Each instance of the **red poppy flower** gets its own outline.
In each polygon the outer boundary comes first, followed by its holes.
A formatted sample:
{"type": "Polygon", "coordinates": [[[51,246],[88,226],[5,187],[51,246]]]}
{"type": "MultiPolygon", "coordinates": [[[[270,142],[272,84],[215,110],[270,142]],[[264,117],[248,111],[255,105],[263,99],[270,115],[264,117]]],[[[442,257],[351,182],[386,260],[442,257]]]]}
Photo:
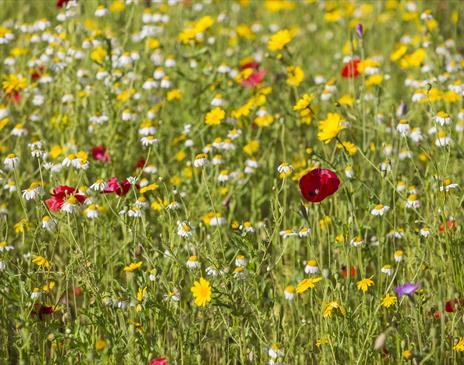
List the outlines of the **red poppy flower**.
{"type": "Polygon", "coordinates": [[[44,319],[44,315],[48,315],[53,313],[53,307],[51,306],[46,306],[36,303],[35,305],[34,303],[34,308],[31,312],[32,317],[33,316],[38,315],[39,319],[43,321],[44,319]]]}
{"type": "MultiPolygon", "coordinates": [[[[348,271],[346,266],[342,266],[342,276],[345,278],[347,278],[348,274],[348,271]]],[[[355,266],[351,266],[350,273],[350,277],[352,278],[356,276],[356,270],[355,266]]]]}
{"type": "Polygon", "coordinates": [[[440,319],[441,315],[441,312],[437,310],[437,312],[436,310],[433,314],[434,319],[436,320],[440,319]]]}
{"type": "Polygon", "coordinates": [[[311,202],[319,202],[323,200],[327,197],[333,194],[337,191],[340,184],[340,181],[336,174],[332,171],[327,169],[318,168],[313,170],[312,170],[302,177],[299,182],[299,186],[304,198],[311,202]]]}
{"type": "Polygon", "coordinates": [[[161,358],[157,358],[153,359],[149,362],[149,365],[166,365],[168,364],[166,358],[162,357],[161,358]]]}
{"type": "Polygon", "coordinates": [[[92,148],[92,155],[93,159],[98,160],[104,162],[110,162],[111,160],[111,158],[107,152],[106,148],[104,145],[100,145],[92,148]]]}
{"type": "Polygon", "coordinates": [[[241,69],[243,70],[248,69],[252,69],[253,71],[247,79],[241,80],[241,85],[247,87],[255,87],[259,85],[262,81],[266,75],[266,71],[264,70],[260,70],[260,63],[259,63],[255,61],[251,61],[241,65],[241,69]]]}
{"type": "Polygon", "coordinates": [[[353,59],[345,64],[341,72],[341,76],[344,78],[354,78],[359,77],[360,73],[357,67],[361,60],[357,59],[353,59]]]}
{"type": "MultiPolygon", "coordinates": [[[[452,230],[455,226],[455,221],[451,219],[448,219],[446,225],[448,229],[448,230],[452,230]]],[[[444,224],[441,224],[439,227],[439,232],[442,233],[446,230],[444,229],[446,229],[444,224]]]]}
{"type": "Polygon", "coordinates": [[[59,211],[63,205],[65,199],[73,194],[76,199],[81,204],[86,200],[86,196],[82,194],[77,193],[76,189],[68,186],[62,185],[63,186],[58,186],[53,189],[51,195],[53,196],[45,201],[47,205],[51,211],[59,211]]]}

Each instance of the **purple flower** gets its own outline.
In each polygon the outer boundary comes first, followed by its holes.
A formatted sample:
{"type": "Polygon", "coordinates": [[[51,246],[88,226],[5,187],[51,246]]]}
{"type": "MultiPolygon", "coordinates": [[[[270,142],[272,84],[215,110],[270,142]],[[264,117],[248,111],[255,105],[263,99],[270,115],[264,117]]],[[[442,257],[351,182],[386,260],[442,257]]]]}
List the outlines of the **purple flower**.
{"type": "Polygon", "coordinates": [[[355,27],[356,32],[360,39],[361,38],[363,37],[363,25],[360,23],[358,23],[355,27]]]}
{"type": "Polygon", "coordinates": [[[401,297],[406,295],[411,296],[420,288],[421,284],[421,283],[416,284],[410,283],[406,283],[404,284],[399,286],[395,288],[395,292],[401,297]]]}

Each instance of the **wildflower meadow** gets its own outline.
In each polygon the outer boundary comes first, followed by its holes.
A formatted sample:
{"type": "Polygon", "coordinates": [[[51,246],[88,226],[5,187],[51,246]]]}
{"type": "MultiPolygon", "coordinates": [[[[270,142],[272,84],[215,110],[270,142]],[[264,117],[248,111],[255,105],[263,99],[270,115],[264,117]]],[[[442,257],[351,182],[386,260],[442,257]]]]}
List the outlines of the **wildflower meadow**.
{"type": "Polygon", "coordinates": [[[354,1],[293,0],[0,0],[0,364],[119,364],[161,365],[186,364],[464,364],[464,37],[464,2],[456,0],[417,1],[399,0],[354,1]]]}

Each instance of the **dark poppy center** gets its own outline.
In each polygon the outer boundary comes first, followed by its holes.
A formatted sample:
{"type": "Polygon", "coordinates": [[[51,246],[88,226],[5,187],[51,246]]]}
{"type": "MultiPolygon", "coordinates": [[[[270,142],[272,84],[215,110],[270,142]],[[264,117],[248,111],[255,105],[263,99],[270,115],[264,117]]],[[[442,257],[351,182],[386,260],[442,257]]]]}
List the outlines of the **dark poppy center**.
{"type": "Polygon", "coordinates": [[[319,189],[315,189],[315,190],[309,192],[308,195],[312,197],[313,197],[319,194],[320,190],[319,189]]]}

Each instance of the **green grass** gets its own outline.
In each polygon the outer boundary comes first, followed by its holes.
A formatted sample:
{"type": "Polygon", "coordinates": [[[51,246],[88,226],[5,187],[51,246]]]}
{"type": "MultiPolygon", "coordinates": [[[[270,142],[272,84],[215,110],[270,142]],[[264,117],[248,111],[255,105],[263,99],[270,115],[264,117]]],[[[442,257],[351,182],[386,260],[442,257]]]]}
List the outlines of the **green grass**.
{"type": "Polygon", "coordinates": [[[460,364],[464,359],[456,344],[464,336],[463,319],[463,176],[464,147],[462,96],[446,94],[450,85],[458,85],[463,78],[462,31],[463,5],[459,2],[416,1],[417,11],[407,10],[409,2],[287,2],[291,9],[273,10],[265,0],[245,2],[218,1],[171,4],[129,4],[98,19],[94,14],[98,5],[113,6],[111,2],[79,1],[75,16],[59,22],[54,1],[1,1],[0,23],[14,32],[14,40],[0,46],[0,78],[19,74],[27,80],[17,104],[3,87],[0,109],[9,111],[8,122],[0,117],[0,241],[15,248],[0,251],[0,334],[0,364],[147,364],[155,357],[166,357],[169,364],[270,364],[269,348],[277,343],[285,350],[278,360],[283,364],[460,364]],[[320,203],[305,202],[298,188],[298,178],[315,166],[334,170],[342,181],[337,192],[320,203]],[[59,184],[81,189],[89,200],[74,213],[50,210],[45,201],[59,184]],[[217,71],[222,63],[239,73],[242,59],[252,56],[267,73],[259,88],[245,88],[232,76],[217,71]],[[385,77],[379,85],[367,86],[367,72],[354,79],[342,78],[340,74],[346,56],[379,61],[377,72],[385,77]],[[156,183],[158,188],[142,193],[133,184],[126,195],[102,194],[88,188],[98,179],[123,179],[133,176],[143,185],[156,183]],[[318,139],[318,123],[330,113],[339,113],[349,125],[327,144],[318,139]],[[193,168],[195,157],[218,138],[225,139],[233,128],[242,134],[232,141],[235,150],[208,150],[209,166],[193,168]],[[170,16],[167,22],[154,22],[159,48],[150,48],[147,39],[137,40],[143,28],[143,12],[170,16]],[[177,35],[206,15],[215,21],[204,33],[204,41],[180,42],[177,35]],[[61,164],[66,155],[86,151],[89,167],[85,170],[69,167],[51,173],[46,163],[61,164]],[[204,307],[196,306],[190,289],[203,276],[212,286],[212,300],[204,307]],[[151,110],[158,143],[143,148],[138,129],[151,110]],[[217,93],[223,96],[225,117],[219,125],[205,125],[205,118],[217,93]],[[304,94],[313,94],[312,108],[316,113],[311,124],[305,124],[293,107],[304,94]],[[292,300],[285,300],[284,289],[309,277],[323,277],[320,282],[292,300]],[[296,30],[290,42],[281,51],[270,51],[266,43],[278,29],[296,30]],[[142,88],[159,66],[170,77],[171,88],[142,88]],[[412,128],[420,127],[423,138],[418,142],[397,132],[399,119],[407,119],[412,128]],[[45,195],[27,201],[21,192],[37,180],[43,185],[45,195]],[[288,66],[299,66],[305,77],[296,87],[286,83],[288,66]],[[422,284],[413,296],[398,297],[393,289],[407,282],[422,284]],[[136,52],[140,58],[125,67],[107,55],[136,52]],[[137,219],[124,214],[143,195],[148,205],[137,219]],[[405,55],[395,62],[390,57],[407,34],[412,38],[405,55]],[[92,158],[91,148],[104,144],[112,161],[106,163],[92,158]],[[431,127],[444,131],[453,141],[447,146],[437,147],[431,127]],[[423,47],[425,56],[416,67],[405,67],[404,59],[423,47]],[[189,239],[179,236],[177,222],[188,221],[196,228],[189,239]],[[258,126],[254,118],[262,107],[274,118],[269,126],[258,126]],[[280,231],[310,227],[309,236],[282,238],[280,231]],[[247,259],[244,277],[234,275],[236,257],[242,255],[247,259]],[[321,101],[321,94],[332,77],[337,87],[329,101],[321,101]],[[412,184],[416,186],[419,208],[405,208],[412,184]],[[47,157],[33,157],[28,144],[40,140],[47,157]],[[321,272],[315,275],[304,274],[305,261],[316,259],[321,272]],[[92,220],[85,215],[90,200],[100,207],[100,217],[92,220]],[[12,152],[21,159],[16,169],[8,170],[3,162],[12,152]],[[281,178],[276,168],[286,161],[295,169],[289,177],[281,178]],[[452,124],[440,126],[433,119],[440,110],[448,113],[452,124]],[[24,30],[45,17],[51,23],[46,30],[24,30]],[[380,304],[386,293],[397,296],[396,304],[386,309],[380,304]],[[42,227],[43,216],[50,216],[58,224],[53,232],[42,227]],[[335,301],[345,309],[324,317],[325,307],[335,301]],[[364,293],[356,287],[362,278],[372,278],[374,284],[364,293]],[[370,214],[377,203],[391,208],[383,217],[370,214]],[[439,191],[446,178],[459,185],[447,193],[439,191]],[[24,124],[29,134],[19,137],[11,133],[17,124],[24,124]],[[237,109],[251,101],[250,114],[235,118],[237,109]],[[416,89],[424,88],[425,98],[420,104],[411,100],[416,89]],[[208,214],[222,216],[224,225],[208,225],[208,214]],[[259,166],[249,174],[244,172],[249,158],[255,158],[259,166]],[[135,166],[142,159],[157,171],[148,173],[135,166]],[[200,268],[187,268],[187,259],[198,255],[200,268]],[[405,79],[426,80],[421,87],[405,86],[405,79]],[[109,120],[99,125],[89,119],[102,112],[109,120]],[[355,144],[355,154],[337,146],[341,141],[355,144]],[[223,274],[211,277],[205,269],[216,264],[223,274]],[[437,26],[419,17],[429,8],[437,26]],[[345,94],[355,98],[352,106],[337,102],[345,94]],[[342,267],[356,267],[356,276],[342,275],[342,267]],[[365,26],[362,41],[353,28],[358,22],[365,26]],[[359,235],[366,244],[354,248],[349,241],[359,235]],[[225,170],[232,174],[228,182],[220,182],[217,177],[225,170]],[[457,299],[454,312],[445,312],[445,303],[457,299]],[[45,257],[49,267],[31,262],[35,256],[45,257]],[[125,273],[125,266],[142,261],[142,267],[125,273]],[[34,36],[52,35],[55,40],[34,42],[34,36]],[[169,90],[181,90],[180,99],[169,100],[169,90]],[[43,105],[33,105],[36,93],[45,96],[43,105]],[[380,271],[385,264],[393,265],[391,277],[380,271]],[[172,68],[162,64],[171,55],[177,62],[172,68]],[[396,263],[394,253],[402,249],[405,260],[396,263]],[[14,180],[18,191],[8,192],[7,181],[14,180]],[[214,155],[221,154],[223,165],[211,164],[214,155]],[[407,114],[399,115],[397,111],[402,102],[407,104],[407,114]],[[240,226],[249,221],[256,231],[248,232],[240,226]],[[260,141],[256,151],[248,151],[250,141],[260,141]],[[53,313],[38,315],[39,307],[53,309],[53,313]],[[344,168],[353,166],[354,176],[348,179],[344,168]],[[386,336],[380,349],[374,348],[379,336],[386,336]],[[69,57],[69,50],[80,51],[82,58],[69,57]],[[125,109],[133,113],[133,120],[123,120],[125,109]],[[429,226],[431,234],[424,238],[419,230],[429,226]],[[43,291],[39,298],[30,298],[36,287],[43,291]],[[327,81],[318,85],[313,79],[321,74],[327,81]],[[102,57],[91,56],[98,46],[104,52],[102,57]],[[410,158],[399,158],[402,150],[410,150],[410,158]],[[37,81],[30,78],[35,70],[43,74],[37,81]],[[397,191],[399,181],[405,181],[406,191],[397,191]],[[391,237],[391,231],[403,231],[402,238],[391,237]],[[96,74],[102,70],[108,74],[106,82],[96,74]],[[447,57],[436,51],[437,47],[447,48],[447,57]],[[385,161],[390,163],[391,171],[382,171],[385,161]],[[64,95],[73,95],[73,101],[63,102],[64,95]],[[52,77],[51,83],[43,83],[46,73],[52,77]],[[30,63],[41,59],[42,68],[30,63]],[[136,296],[146,287],[144,298],[136,296]],[[167,204],[177,202],[177,210],[167,204]],[[54,287],[43,290],[52,281],[54,287]]]}

